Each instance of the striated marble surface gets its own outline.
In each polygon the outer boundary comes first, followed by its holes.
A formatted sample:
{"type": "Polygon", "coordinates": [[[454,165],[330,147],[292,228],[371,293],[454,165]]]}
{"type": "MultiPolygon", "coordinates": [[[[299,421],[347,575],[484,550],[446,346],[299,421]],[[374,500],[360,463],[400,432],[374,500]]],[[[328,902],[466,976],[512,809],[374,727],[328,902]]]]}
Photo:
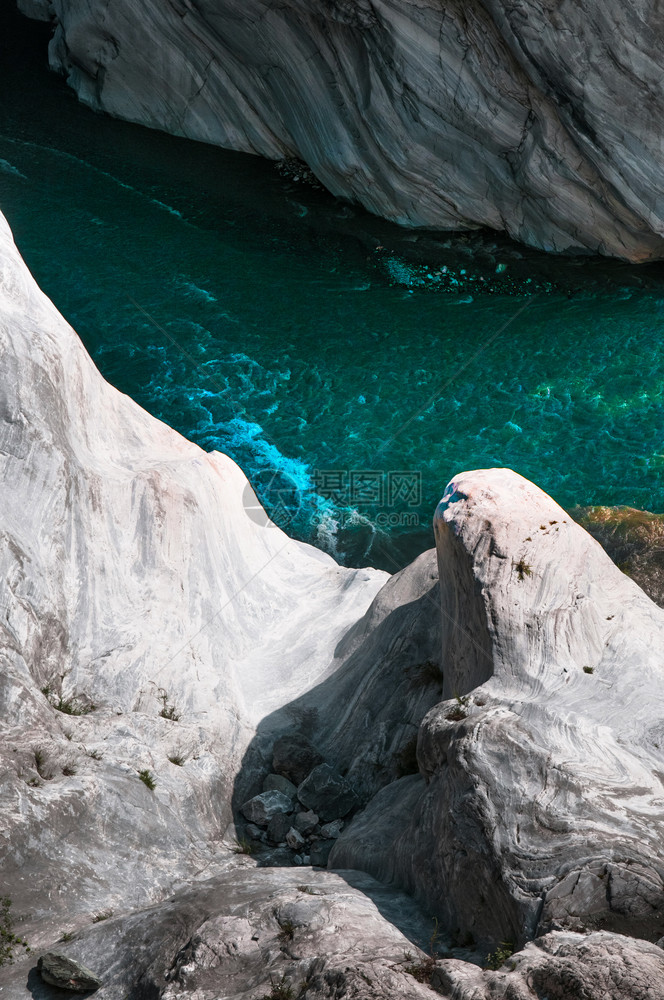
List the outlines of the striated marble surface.
{"type": "Polygon", "coordinates": [[[466,472],[450,482],[436,514],[436,546],[394,577],[372,570],[347,570],[311,547],[292,541],[264,518],[240,470],[222,454],[205,454],[104,382],[75,334],[32,280],[2,219],[0,233],[0,897],[11,896],[14,926],[34,949],[0,971],[0,991],[13,999],[51,996],[35,969],[41,951],[63,951],[102,978],[102,996],[261,1000],[276,982],[309,999],[425,997],[429,982],[448,1000],[525,999],[533,981],[550,997],[660,998],[664,981],[662,851],[664,757],[663,612],[613,564],[598,544],[544,493],[507,469],[466,472]],[[354,788],[361,806],[332,848],[327,872],[271,866],[292,864],[292,853],[259,849],[255,859],[236,854],[234,808],[263,786],[277,736],[304,733],[354,788]],[[477,965],[504,941],[518,950],[500,970],[483,972],[477,965]]]}
{"type": "Polygon", "coordinates": [[[203,141],[272,158],[300,157],[333,194],[358,201],[372,212],[405,225],[459,230],[489,226],[546,251],[587,250],[638,261],[664,256],[663,96],[660,85],[664,14],[655,0],[626,4],[595,0],[485,0],[481,3],[431,0],[245,0],[113,0],[18,0],[23,12],[55,20],[49,60],[87,104],[116,116],[203,141]]]}
{"type": "Polygon", "coordinates": [[[443,699],[424,719],[419,730],[417,754],[420,774],[384,787],[341,836],[330,857],[330,866],[359,867],[409,888],[449,926],[482,941],[497,933],[502,940],[523,941],[547,930],[607,928],[656,941],[664,932],[664,891],[661,843],[664,832],[664,612],[613,564],[601,547],[544,493],[508,469],[460,474],[447,488],[435,518],[441,596],[443,699]]]}
{"type": "Polygon", "coordinates": [[[244,752],[261,720],[327,676],[332,650],[388,578],[382,571],[344,569],[318,550],[289,539],[264,516],[241,470],[224,455],[204,452],[155,419],[103,380],[72,329],[38,288],[18,254],[6,222],[0,217],[0,656],[0,864],[4,895],[17,895],[39,921],[63,912],[92,915],[99,910],[151,900],[176,879],[213,864],[231,818],[231,797],[244,752]],[[157,782],[151,791],[138,776],[148,770],[157,782]]]}

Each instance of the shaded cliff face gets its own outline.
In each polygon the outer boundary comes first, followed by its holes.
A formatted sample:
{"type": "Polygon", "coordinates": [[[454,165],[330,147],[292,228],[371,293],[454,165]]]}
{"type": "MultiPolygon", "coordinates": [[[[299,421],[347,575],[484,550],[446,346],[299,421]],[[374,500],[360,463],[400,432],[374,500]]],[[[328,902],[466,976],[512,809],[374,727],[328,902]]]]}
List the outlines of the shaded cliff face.
{"type": "Polygon", "coordinates": [[[355,199],[372,212],[406,225],[458,230],[489,226],[546,251],[587,250],[639,261],[664,256],[661,127],[664,99],[659,90],[659,49],[664,19],[654,0],[642,0],[627,7],[618,3],[485,0],[468,4],[457,0],[291,0],[275,5],[265,0],[248,0],[239,7],[234,0],[116,0],[21,0],[19,7],[33,16],[53,16],[57,24],[50,50],[51,66],[64,74],[84,102],[116,116],[229,148],[275,158],[299,156],[334,195],[355,199]]]}

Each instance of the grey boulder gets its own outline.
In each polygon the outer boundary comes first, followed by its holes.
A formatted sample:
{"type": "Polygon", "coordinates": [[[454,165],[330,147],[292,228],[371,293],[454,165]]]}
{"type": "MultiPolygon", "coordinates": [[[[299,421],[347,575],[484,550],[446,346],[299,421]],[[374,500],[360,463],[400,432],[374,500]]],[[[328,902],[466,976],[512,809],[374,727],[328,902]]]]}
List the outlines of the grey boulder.
{"type": "Polygon", "coordinates": [[[303,834],[306,835],[312,832],[319,822],[319,818],[317,814],[311,810],[304,812],[298,812],[293,821],[294,828],[303,834]]]}
{"type": "Polygon", "coordinates": [[[322,763],[324,758],[308,739],[300,735],[289,735],[282,737],[276,741],[273,750],[273,768],[276,773],[287,778],[296,785],[300,785],[313,768],[322,763]]]}
{"type": "Polygon", "coordinates": [[[343,820],[337,819],[322,826],[320,830],[320,837],[327,839],[336,839],[339,837],[344,825],[343,820]]]}
{"type": "Polygon", "coordinates": [[[279,774],[270,774],[263,780],[263,792],[268,791],[277,790],[288,796],[293,800],[296,800],[297,790],[297,786],[287,778],[279,774]]]}
{"type": "Polygon", "coordinates": [[[291,826],[286,836],[286,842],[289,847],[294,850],[299,850],[304,846],[305,842],[304,838],[301,833],[291,826]]]}
{"type": "Polygon", "coordinates": [[[83,993],[99,989],[102,985],[102,980],[93,972],[78,962],[60,953],[54,952],[47,952],[38,959],[37,968],[43,980],[49,984],[70,991],[83,993]]]}
{"type": "Polygon", "coordinates": [[[359,804],[354,791],[346,780],[328,764],[319,764],[308,776],[298,788],[297,794],[301,803],[317,813],[322,820],[329,821],[346,815],[359,804]]]}
{"type": "Polygon", "coordinates": [[[266,827],[274,816],[279,813],[286,813],[292,810],[292,800],[281,792],[276,790],[270,790],[255,796],[243,804],[241,811],[245,818],[260,827],[266,827]]]}
{"type": "Polygon", "coordinates": [[[274,843],[279,844],[286,840],[286,835],[291,828],[292,822],[292,816],[284,812],[277,812],[270,820],[267,829],[267,833],[268,839],[274,843]]]}

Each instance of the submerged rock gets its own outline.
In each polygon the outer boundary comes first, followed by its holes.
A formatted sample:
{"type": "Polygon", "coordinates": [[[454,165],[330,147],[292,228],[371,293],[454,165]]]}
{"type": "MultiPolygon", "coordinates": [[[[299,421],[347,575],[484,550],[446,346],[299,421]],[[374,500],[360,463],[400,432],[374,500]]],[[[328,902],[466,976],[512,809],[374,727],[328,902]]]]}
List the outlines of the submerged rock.
{"type": "Polygon", "coordinates": [[[664,515],[627,507],[596,506],[585,508],[576,508],[569,513],[599,542],[621,571],[629,576],[659,605],[664,607],[664,515]]]}
{"type": "MultiPolygon", "coordinates": [[[[613,0],[586,0],[544,5],[538,0],[487,0],[482,4],[424,3],[413,0],[326,0],[292,0],[278,4],[265,0],[197,0],[196,4],[152,0],[52,0],[56,29],[49,49],[50,65],[65,77],[85,103],[116,116],[220,146],[287,161],[297,156],[333,194],[360,202],[368,210],[405,225],[457,230],[490,227],[548,251],[589,250],[637,261],[664,256],[664,209],[653,193],[664,189],[664,165],[661,155],[664,97],[659,86],[664,17],[654,0],[635,5],[613,0]],[[159,59],[144,59],[149,51],[159,51],[159,59]]],[[[45,0],[19,0],[23,10],[44,17],[45,0]]]]}

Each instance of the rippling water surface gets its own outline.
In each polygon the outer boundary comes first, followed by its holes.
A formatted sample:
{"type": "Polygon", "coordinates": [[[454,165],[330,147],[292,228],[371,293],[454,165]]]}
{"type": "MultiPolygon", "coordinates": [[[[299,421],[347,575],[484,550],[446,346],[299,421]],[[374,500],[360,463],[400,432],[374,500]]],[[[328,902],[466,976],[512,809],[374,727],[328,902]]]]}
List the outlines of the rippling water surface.
{"type": "Polygon", "coordinates": [[[274,515],[294,534],[326,548],[351,565],[376,564],[393,571],[432,543],[430,516],[449,477],[464,469],[506,464],[536,482],[563,504],[626,504],[664,511],[664,362],[662,265],[639,269],[599,260],[556,260],[485,234],[453,239],[402,231],[277,172],[271,164],[110,120],[80,106],[64,84],[45,70],[45,28],[2,13],[3,99],[0,115],[0,204],[14,230],[19,247],[39,283],[78,331],[105,377],[160,418],[207,449],[221,449],[241,465],[274,515]]]}

